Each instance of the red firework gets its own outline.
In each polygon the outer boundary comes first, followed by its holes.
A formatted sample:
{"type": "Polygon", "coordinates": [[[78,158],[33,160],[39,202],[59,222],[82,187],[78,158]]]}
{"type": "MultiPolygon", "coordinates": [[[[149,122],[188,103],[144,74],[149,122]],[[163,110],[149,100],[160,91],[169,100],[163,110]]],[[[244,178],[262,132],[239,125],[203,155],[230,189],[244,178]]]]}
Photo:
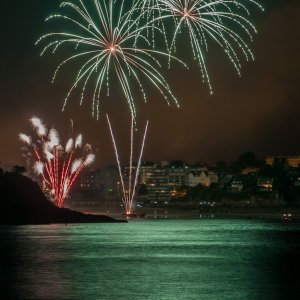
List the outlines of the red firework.
{"type": "Polygon", "coordinates": [[[75,180],[83,169],[93,163],[95,158],[95,155],[91,153],[91,148],[88,144],[82,149],[82,135],[78,135],[75,139],[70,138],[64,146],[61,145],[58,133],[55,129],[50,129],[48,132],[42,121],[36,117],[32,117],[30,121],[37,135],[37,139],[33,143],[32,137],[20,133],[19,138],[33,150],[33,153],[36,160],[33,166],[34,172],[40,176],[44,192],[53,200],[58,207],[62,207],[66,199],[75,180]],[[75,158],[76,155],[80,155],[81,151],[81,158],[75,158]],[[87,152],[83,154],[82,152],[87,152]]]}

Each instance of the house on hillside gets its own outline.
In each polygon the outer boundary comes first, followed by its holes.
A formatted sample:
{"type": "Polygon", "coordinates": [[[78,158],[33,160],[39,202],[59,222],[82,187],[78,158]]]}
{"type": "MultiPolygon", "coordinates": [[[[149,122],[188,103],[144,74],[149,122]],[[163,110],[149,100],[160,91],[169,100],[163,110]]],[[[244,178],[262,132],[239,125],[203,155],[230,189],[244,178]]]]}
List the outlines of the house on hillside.
{"type": "Polygon", "coordinates": [[[226,175],[222,177],[218,182],[218,186],[220,190],[230,188],[231,181],[233,180],[234,176],[232,175],[226,175]]]}
{"type": "Polygon", "coordinates": [[[273,178],[269,178],[259,177],[257,183],[257,187],[260,192],[272,192],[273,190],[273,178]]]}
{"type": "Polygon", "coordinates": [[[247,167],[243,169],[242,168],[241,174],[244,175],[254,174],[258,172],[259,168],[255,167],[247,167]]]}
{"type": "Polygon", "coordinates": [[[189,173],[188,178],[188,186],[190,187],[194,187],[198,185],[199,184],[206,187],[210,186],[211,182],[209,174],[210,173],[206,170],[202,170],[204,169],[197,171],[193,171],[189,173]]]}
{"type": "Polygon", "coordinates": [[[241,192],[244,188],[244,182],[243,177],[238,175],[239,176],[235,176],[231,182],[230,187],[231,192],[241,192]]]}

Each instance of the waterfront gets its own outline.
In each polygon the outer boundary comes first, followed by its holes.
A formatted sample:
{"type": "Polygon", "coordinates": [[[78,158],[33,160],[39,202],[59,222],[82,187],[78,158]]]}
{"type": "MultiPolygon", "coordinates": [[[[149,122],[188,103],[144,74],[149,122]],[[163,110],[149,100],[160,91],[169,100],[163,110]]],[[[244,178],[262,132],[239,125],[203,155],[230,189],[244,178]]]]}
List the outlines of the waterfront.
{"type": "Polygon", "coordinates": [[[298,299],[300,288],[298,288],[300,259],[300,229],[297,223],[265,222],[261,220],[231,220],[203,219],[201,220],[147,220],[133,221],[126,224],[93,224],[4,227],[0,227],[1,241],[1,276],[1,299],[219,299],[298,299]]]}

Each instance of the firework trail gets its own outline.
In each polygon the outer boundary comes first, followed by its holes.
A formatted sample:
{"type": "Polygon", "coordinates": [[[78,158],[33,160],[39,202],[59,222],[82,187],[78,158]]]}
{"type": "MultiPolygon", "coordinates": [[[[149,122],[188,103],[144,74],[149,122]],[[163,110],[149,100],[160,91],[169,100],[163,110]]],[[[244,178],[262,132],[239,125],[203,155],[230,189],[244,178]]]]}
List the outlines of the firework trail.
{"type": "Polygon", "coordinates": [[[148,127],[149,122],[147,120],[144,132],[143,137],[141,148],[138,159],[137,166],[133,175],[133,149],[134,127],[134,120],[132,117],[131,126],[130,151],[130,156],[129,175],[128,184],[126,189],[124,178],[122,171],[118,150],[113,132],[110,120],[108,115],[106,114],[108,124],[112,140],[119,173],[122,189],[123,196],[122,200],[125,207],[125,212],[128,217],[132,214],[134,198],[135,196],[136,188],[138,181],[139,172],[146,138],[148,127]],[[132,176],[133,178],[133,185],[132,182],[132,176]]]}
{"type": "Polygon", "coordinates": [[[18,134],[20,139],[26,146],[31,148],[36,161],[33,165],[33,170],[41,179],[43,190],[58,207],[62,207],[66,199],[75,180],[83,169],[94,162],[95,155],[89,152],[80,158],[74,158],[79,152],[82,147],[82,135],[78,135],[76,139],[70,138],[66,143],[64,147],[61,145],[58,133],[55,129],[51,129],[48,131],[46,127],[40,119],[36,117],[32,117],[30,121],[37,136],[35,140],[31,137],[22,133],[18,134]]]}
{"type": "Polygon", "coordinates": [[[134,0],[135,5],[133,7],[131,11],[132,12],[133,16],[136,11],[143,16],[143,20],[139,20],[139,22],[142,21],[146,20],[146,23],[150,25],[151,26],[147,26],[146,33],[148,34],[146,35],[151,37],[152,47],[155,48],[155,33],[157,32],[156,27],[161,27],[161,32],[163,35],[165,43],[167,49],[169,49],[166,29],[163,20],[161,20],[162,14],[162,10],[161,12],[159,0],[134,0]]]}
{"type": "Polygon", "coordinates": [[[92,116],[99,118],[100,100],[103,89],[107,89],[107,96],[109,96],[109,87],[111,75],[115,74],[130,108],[131,116],[136,117],[136,111],[132,85],[137,85],[146,103],[147,99],[141,78],[144,78],[159,90],[169,105],[171,99],[178,105],[178,101],[172,93],[168,84],[159,70],[161,65],[156,56],[171,58],[185,65],[182,61],[174,57],[170,53],[152,49],[150,40],[144,32],[151,27],[153,30],[162,31],[155,25],[142,24],[144,13],[140,13],[138,17],[132,17],[137,5],[134,1],[131,8],[126,10],[125,0],[94,0],[89,2],[90,6],[85,5],[81,0],[71,0],[61,4],[61,8],[69,9],[69,14],[55,14],[48,17],[46,21],[58,19],[67,23],[75,33],[71,31],[49,33],[42,36],[35,44],[48,41],[41,53],[42,56],[46,51],[51,49],[54,54],[57,49],[66,44],[74,46],[74,53],[61,62],[54,73],[53,81],[61,68],[66,64],[77,60],[81,61],[79,70],[73,84],[67,94],[63,107],[64,109],[72,92],[77,86],[81,85],[81,105],[84,99],[87,86],[90,82],[95,82],[93,86],[92,109],[92,116]],[[137,46],[137,39],[142,43],[144,47],[137,46]]]}
{"type": "MultiPolygon", "coordinates": [[[[259,3],[254,0],[152,0],[152,7],[146,4],[149,1],[143,0],[136,0],[142,9],[156,10],[159,17],[153,17],[152,22],[165,21],[170,18],[174,20],[175,26],[173,37],[168,50],[170,54],[176,52],[176,43],[177,39],[181,33],[185,32],[189,37],[194,59],[197,60],[201,70],[203,82],[207,83],[211,94],[213,91],[205,58],[205,54],[208,50],[209,41],[211,40],[221,47],[236,70],[239,76],[241,76],[241,66],[240,55],[244,56],[246,60],[254,60],[254,56],[245,39],[253,41],[253,34],[257,33],[256,28],[249,19],[250,14],[249,5],[254,5],[263,11],[263,7],[259,3]]],[[[151,16],[156,15],[152,13],[151,16]]]]}

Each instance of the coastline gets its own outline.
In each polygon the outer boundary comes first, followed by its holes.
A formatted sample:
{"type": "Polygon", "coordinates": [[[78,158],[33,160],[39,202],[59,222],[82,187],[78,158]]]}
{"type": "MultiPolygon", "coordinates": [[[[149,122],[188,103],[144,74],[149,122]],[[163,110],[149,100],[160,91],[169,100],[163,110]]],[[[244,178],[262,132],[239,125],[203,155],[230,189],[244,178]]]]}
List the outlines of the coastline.
{"type": "Polygon", "coordinates": [[[0,221],[0,225],[32,225],[55,224],[88,223],[100,223],[127,222],[123,220],[118,220],[105,214],[87,214],[65,208],[60,208],[56,206],[48,200],[38,184],[27,177],[17,173],[7,172],[0,176],[0,194],[1,198],[0,221]]]}
{"type": "MultiPolygon", "coordinates": [[[[145,212],[145,218],[132,218],[132,220],[153,219],[240,219],[275,220],[281,221],[282,215],[285,213],[291,213],[293,217],[293,221],[300,221],[300,207],[263,207],[257,208],[250,207],[246,208],[238,207],[227,207],[211,209],[181,209],[169,208],[165,208],[146,208],[143,210],[138,210],[134,212],[140,214],[145,212]]],[[[118,209],[85,208],[81,208],[80,211],[85,213],[98,214],[105,214],[115,218],[122,219],[122,211],[118,209]]]]}

